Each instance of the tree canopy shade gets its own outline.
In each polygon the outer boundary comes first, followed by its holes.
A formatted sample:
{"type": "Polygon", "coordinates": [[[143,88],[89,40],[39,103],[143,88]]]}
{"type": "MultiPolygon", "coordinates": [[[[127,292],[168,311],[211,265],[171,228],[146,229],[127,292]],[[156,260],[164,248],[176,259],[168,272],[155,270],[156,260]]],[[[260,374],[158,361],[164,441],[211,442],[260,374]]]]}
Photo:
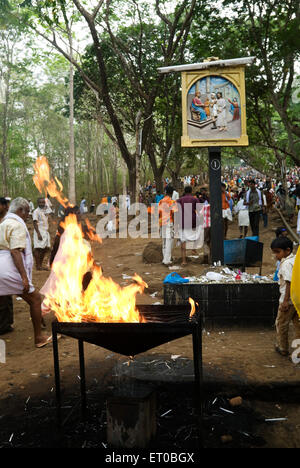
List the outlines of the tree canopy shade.
{"type": "MultiPolygon", "coordinates": [[[[256,63],[247,69],[246,79],[248,122],[254,128],[250,130],[250,144],[260,144],[272,149],[280,157],[289,157],[298,165],[300,161],[299,150],[299,138],[300,134],[298,106],[291,97],[295,92],[297,63],[299,68],[300,46],[300,4],[298,0],[290,0],[283,2],[276,0],[225,0],[222,5],[227,9],[228,15],[222,17],[218,14],[214,15],[203,30],[195,17],[193,24],[191,47],[193,54],[205,52],[212,56],[216,55],[224,59],[242,56],[252,55],[257,57],[256,63]]],[[[194,13],[197,17],[198,10],[194,13]]]]}
{"type": "MultiPolygon", "coordinates": [[[[129,172],[130,191],[134,193],[139,184],[141,166],[150,166],[159,188],[166,170],[176,178],[182,167],[201,160],[196,157],[197,150],[184,150],[180,147],[181,121],[180,74],[160,75],[157,68],[198,62],[211,55],[226,59],[255,56],[257,61],[247,69],[246,78],[248,130],[251,145],[248,149],[228,151],[246,159],[249,164],[267,168],[271,160],[273,170],[286,162],[299,164],[300,129],[299,122],[299,103],[296,78],[299,67],[299,1],[259,0],[225,0],[220,8],[211,0],[182,0],[173,3],[163,0],[23,0],[0,0],[0,23],[5,33],[17,34],[18,41],[24,34],[34,40],[38,37],[51,47],[48,54],[57,60],[57,55],[75,68],[75,142],[79,152],[81,143],[78,137],[81,126],[90,132],[93,126],[99,138],[105,139],[104,148],[110,145],[112,155],[117,148],[129,172]]],[[[16,123],[16,104],[11,91],[8,104],[0,104],[1,125],[2,163],[4,168],[10,154],[5,143],[13,134],[18,142],[17,133],[9,133],[8,128],[16,123]],[[15,112],[5,114],[10,109],[15,112]]],[[[101,168],[103,182],[106,178],[103,162],[95,166],[94,154],[100,154],[99,147],[92,141],[86,167],[101,168]]],[[[67,78],[68,71],[66,66],[57,68],[63,78],[67,78]]],[[[71,88],[71,76],[66,80],[64,91],[71,88]]],[[[71,95],[65,107],[70,111],[71,95]]],[[[63,118],[61,102],[58,117],[63,118]]],[[[44,54],[42,45],[36,56],[44,54]]],[[[8,172],[5,168],[2,172],[2,184],[4,175],[8,172]]],[[[33,148],[27,148],[27,154],[31,154],[33,148]]],[[[52,72],[56,74],[56,67],[52,65],[52,72]]]]}
{"type": "Polygon", "coordinates": [[[154,25],[147,10],[145,3],[136,1],[124,2],[113,0],[94,2],[94,8],[87,10],[85,5],[77,0],[71,2],[53,1],[33,1],[23,4],[23,11],[33,28],[69,60],[74,64],[87,86],[95,92],[103,104],[107,116],[111,125],[122,156],[129,170],[129,174],[131,191],[135,193],[136,173],[139,162],[137,150],[133,153],[128,147],[122,126],[122,117],[112,95],[109,85],[108,69],[111,63],[106,59],[102,36],[105,30],[111,51],[118,57],[119,66],[131,89],[131,95],[136,94],[140,105],[140,119],[135,118],[136,126],[136,131],[142,130],[142,149],[147,149],[155,176],[161,176],[165,167],[165,160],[170,149],[170,141],[165,146],[165,151],[161,158],[162,164],[158,167],[154,146],[150,140],[153,133],[153,116],[155,109],[155,101],[161,91],[163,77],[155,73],[158,63],[152,62],[154,66],[150,78],[145,65],[150,46],[155,52],[160,65],[168,65],[172,60],[184,59],[187,40],[195,7],[196,0],[183,0],[176,5],[171,13],[166,15],[162,9],[164,2],[157,0],[153,5],[158,19],[161,23],[161,27],[153,29],[154,25]],[[89,30],[98,69],[95,80],[85,73],[79,61],[74,60],[59,44],[57,37],[59,30],[61,18],[66,14],[66,10],[70,4],[75,5],[81,18],[85,20],[89,30]],[[136,24],[131,46],[136,43],[134,50],[125,43],[116,31],[116,16],[114,12],[126,4],[127,13],[136,24]],[[149,42],[149,34],[153,35],[149,42]],[[44,27],[41,31],[39,24],[44,27]]]}

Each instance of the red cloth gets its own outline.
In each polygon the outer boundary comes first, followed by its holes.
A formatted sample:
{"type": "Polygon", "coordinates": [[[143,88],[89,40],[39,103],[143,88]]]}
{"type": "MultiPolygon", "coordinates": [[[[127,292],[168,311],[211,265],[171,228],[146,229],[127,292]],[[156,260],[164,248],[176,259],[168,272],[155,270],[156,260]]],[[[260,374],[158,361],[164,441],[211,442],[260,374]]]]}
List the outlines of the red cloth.
{"type": "Polygon", "coordinates": [[[212,227],[211,226],[210,208],[210,207],[209,203],[208,205],[204,205],[203,210],[202,208],[202,213],[204,217],[204,228],[212,227]]]}

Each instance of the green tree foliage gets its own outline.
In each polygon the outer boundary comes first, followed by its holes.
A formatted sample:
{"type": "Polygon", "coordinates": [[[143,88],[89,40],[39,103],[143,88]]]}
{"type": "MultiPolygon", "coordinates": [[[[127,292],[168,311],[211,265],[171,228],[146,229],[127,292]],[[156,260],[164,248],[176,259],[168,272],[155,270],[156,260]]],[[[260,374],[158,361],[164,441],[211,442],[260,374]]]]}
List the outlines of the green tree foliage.
{"type": "Polygon", "coordinates": [[[41,152],[45,152],[66,186],[68,173],[68,61],[72,62],[77,70],[75,78],[75,124],[77,196],[86,195],[94,197],[115,189],[116,182],[121,185],[121,158],[127,165],[130,188],[134,189],[139,163],[142,169],[141,182],[154,176],[159,187],[164,175],[171,175],[174,180],[186,171],[197,172],[208,169],[206,150],[182,149],[180,144],[181,128],[180,74],[158,75],[157,67],[198,62],[209,56],[217,56],[223,59],[254,55],[257,61],[246,70],[248,132],[250,141],[249,148],[224,149],[223,161],[237,162],[241,159],[263,172],[276,174],[284,164],[299,164],[300,135],[299,124],[300,96],[300,82],[296,80],[299,63],[299,1],[259,0],[224,0],[220,10],[212,0],[183,0],[173,3],[161,0],[109,0],[105,1],[85,0],[0,0],[0,33],[16,39],[24,47],[21,55],[15,46],[13,59],[6,60],[3,44],[0,54],[2,81],[9,78],[8,99],[0,104],[0,143],[2,150],[2,191],[14,190],[13,177],[20,182],[22,190],[29,194],[31,159],[41,152]],[[77,34],[83,39],[82,29],[88,33],[82,49],[69,56],[67,31],[71,21],[75,26],[74,40],[77,34]],[[142,136],[142,155],[138,154],[137,135],[142,136]],[[94,187],[89,192],[83,188],[90,184],[94,187]],[[7,176],[5,183],[3,175],[5,171],[7,176]],[[42,71],[37,79],[37,70],[42,71]]]}
{"type": "Polygon", "coordinates": [[[252,66],[247,68],[246,77],[248,132],[250,136],[250,144],[258,148],[262,156],[268,158],[271,148],[277,161],[288,158],[292,162],[299,165],[299,139],[300,133],[298,107],[294,99],[297,74],[297,62],[299,68],[300,40],[300,5],[298,0],[291,0],[284,2],[276,0],[224,0],[222,16],[217,10],[205,27],[201,29],[201,21],[194,20],[193,24],[191,44],[193,55],[216,56],[226,59],[244,56],[256,56],[256,61],[252,66]]]}

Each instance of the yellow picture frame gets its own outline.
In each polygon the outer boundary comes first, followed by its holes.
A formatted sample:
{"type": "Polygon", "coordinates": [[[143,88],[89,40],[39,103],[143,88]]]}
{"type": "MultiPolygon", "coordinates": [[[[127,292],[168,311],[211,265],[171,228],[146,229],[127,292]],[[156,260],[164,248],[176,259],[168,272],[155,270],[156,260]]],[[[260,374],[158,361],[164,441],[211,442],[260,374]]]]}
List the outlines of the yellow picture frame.
{"type": "Polygon", "coordinates": [[[223,67],[218,65],[198,70],[181,71],[182,85],[182,128],[181,147],[214,147],[248,146],[249,143],[246,126],[246,101],[245,78],[245,65],[223,67]],[[226,79],[232,86],[232,88],[237,90],[239,97],[239,105],[240,131],[230,134],[229,130],[221,131],[217,131],[211,135],[201,135],[201,130],[200,125],[196,121],[192,123],[192,109],[188,104],[191,89],[202,79],[214,79],[221,78],[225,83],[226,79]],[[194,128],[199,129],[195,131],[194,128]]]}

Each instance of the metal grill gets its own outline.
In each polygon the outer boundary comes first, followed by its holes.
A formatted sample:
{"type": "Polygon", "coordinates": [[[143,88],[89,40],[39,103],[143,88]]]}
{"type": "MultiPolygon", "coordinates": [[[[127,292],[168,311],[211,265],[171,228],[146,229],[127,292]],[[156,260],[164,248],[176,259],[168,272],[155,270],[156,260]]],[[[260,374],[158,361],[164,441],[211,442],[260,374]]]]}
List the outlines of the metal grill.
{"type": "Polygon", "coordinates": [[[81,408],[84,415],[86,408],[86,386],[84,352],[84,342],[96,345],[121,355],[134,356],[166,343],[192,334],[195,383],[195,405],[198,413],[201,418],[202,382],[203,378],[202,367],[202,323],[199,311],[190,319],[190,305],[169,306],[161,305],[144,305],[138,307],[140,314],[146,319],[146,323],[102,323],[98,322],[78,323],[53,321],[52,326],[54,363],[58,422],[61,426],[61,392],[57,333],[65,335],[78,340],[81,394],[81,408]]]}

